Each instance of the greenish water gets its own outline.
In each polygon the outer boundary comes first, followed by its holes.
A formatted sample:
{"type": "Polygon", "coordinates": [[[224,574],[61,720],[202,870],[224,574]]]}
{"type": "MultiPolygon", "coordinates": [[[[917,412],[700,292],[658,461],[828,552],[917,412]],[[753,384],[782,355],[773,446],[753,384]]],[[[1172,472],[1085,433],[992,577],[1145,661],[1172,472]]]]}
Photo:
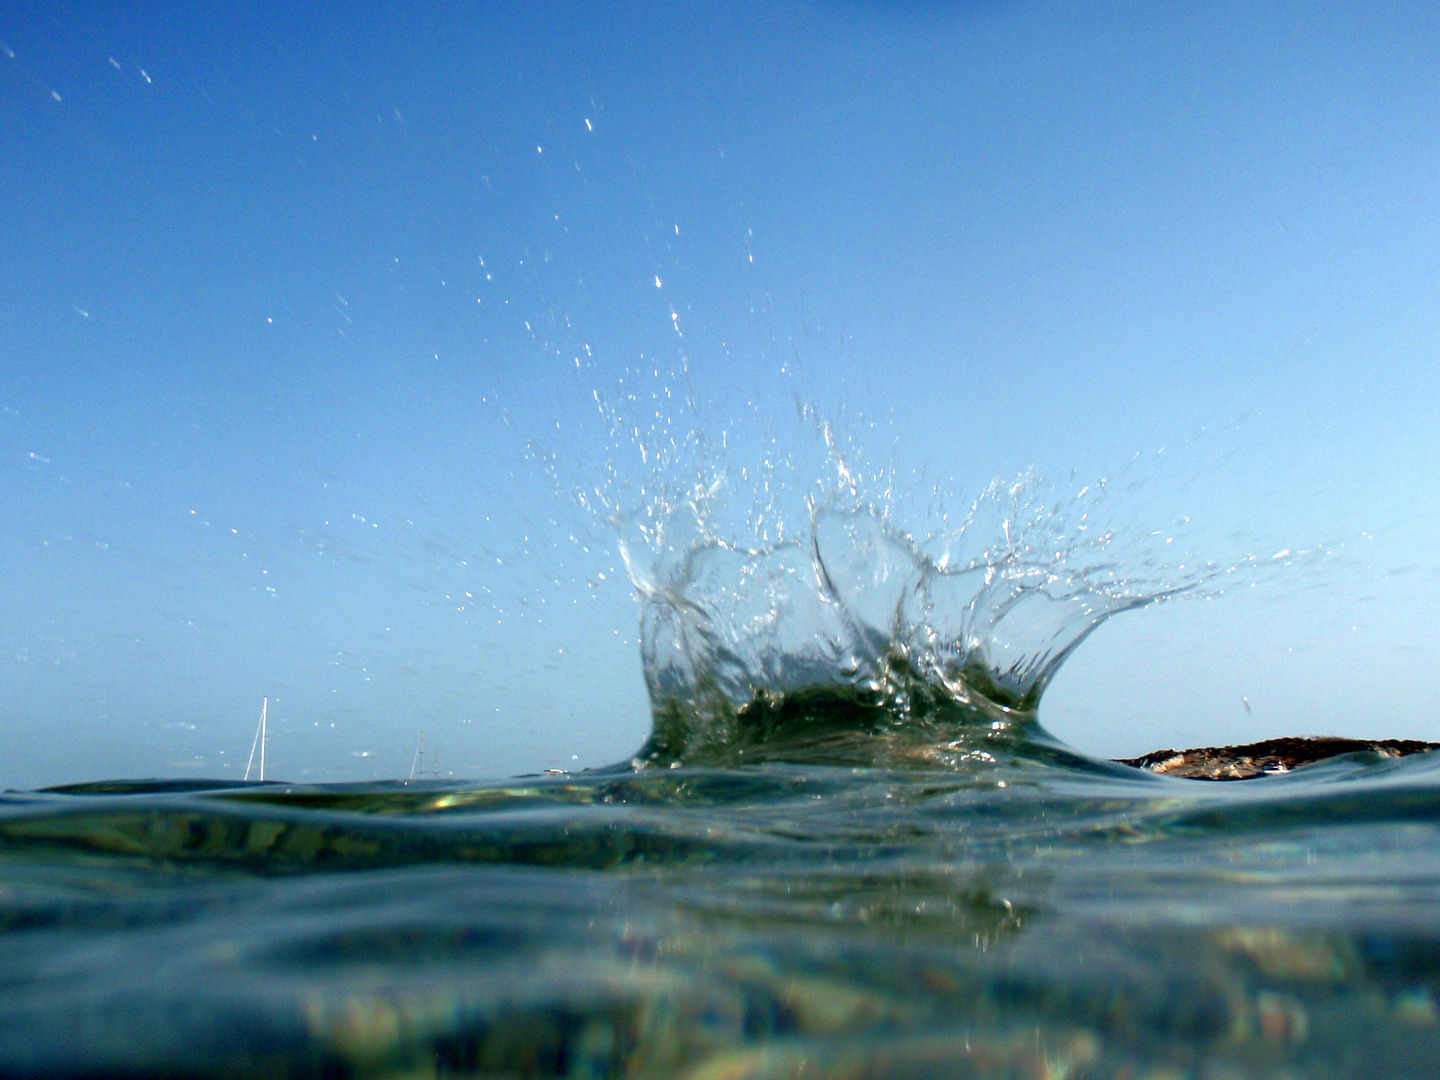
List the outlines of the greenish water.
{"type": "Polygon", "coordinates": [[[1353,755],[1261,780],[1223,784],[1165,778],[1071,755],[1033,731],[974,733],[967,753],[878,755],[879,765],[855,765],[863,740],[826,738],[758,764],[690,765],[474,784],[400,783],[358,786],[115,784],[3,796],[0,819],[0,1073],[6,1076],[585,1077],[792,1078],[887,1077],[1430,1077],[1440,1072],[1440,759],[1353,755]]]}

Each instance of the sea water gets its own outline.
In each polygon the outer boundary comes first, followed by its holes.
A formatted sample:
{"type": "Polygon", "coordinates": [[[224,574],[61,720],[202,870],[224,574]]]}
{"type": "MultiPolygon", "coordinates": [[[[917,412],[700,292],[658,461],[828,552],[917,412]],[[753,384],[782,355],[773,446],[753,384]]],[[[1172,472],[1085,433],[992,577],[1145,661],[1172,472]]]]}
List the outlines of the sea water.
{"type": "Polygon", "coordinates": [[[987,489],[967,513],[916,529],[831,445],[835,477],[780,514],[767,496],[740,514],[716,511],[723,478],[662,463],[658,480],[584,494],[616,530],[641,604],[642,658],[655,718],[650,740],[612,768],[484,783],[416,781],[358,785],[116,781],[0,797],[0,1076],[836,1078],[869,1077],[1426,1077],[1440,1074],[1440,758],[1355,755],[1231,784],[1178,779],[1087,757],[1058,744],[1042,727],[1042,691],[1066,658],[1103,621],[1133,607],[1204,593],[1259,564],[1156,554],[1173,536],[1103,524],[1103,484],[1063,492],[1026,478],[987,489]]]}
{"type": "Polygon", "coordinates": [[[118,784],[5,796],[0,814],[0,1074],[9,1076],[998,1077],[1428,1077],[1440,1070],[1440,836],[1440,760],[1356,755],[1253,781],[1210,783],[1154,776],[1013,737],[945,761],[863,765],[852,741],[833,765],[812,745],[809,761],[641,769],[475,785],[434,782],[349,786],[118,784]]]}

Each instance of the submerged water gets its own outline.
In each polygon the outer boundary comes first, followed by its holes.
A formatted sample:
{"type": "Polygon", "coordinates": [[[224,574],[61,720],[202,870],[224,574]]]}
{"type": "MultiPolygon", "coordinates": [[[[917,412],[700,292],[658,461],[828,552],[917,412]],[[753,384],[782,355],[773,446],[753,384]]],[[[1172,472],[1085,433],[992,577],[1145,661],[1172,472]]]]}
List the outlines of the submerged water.
{"type": "Polygon", "coordinates": [[[524,778],[502,784],[109,786],[5,796],[0,821],[0,1074],[19,1076],[1090,1077],[1422,1077],[1440,1072],[1440,759],[1353,756],[1254,781],[1221,784],[1171,779],[1078,757],[1043,742],[1003,737],[964,761],[884,767],[782,762],[524,778]]]}

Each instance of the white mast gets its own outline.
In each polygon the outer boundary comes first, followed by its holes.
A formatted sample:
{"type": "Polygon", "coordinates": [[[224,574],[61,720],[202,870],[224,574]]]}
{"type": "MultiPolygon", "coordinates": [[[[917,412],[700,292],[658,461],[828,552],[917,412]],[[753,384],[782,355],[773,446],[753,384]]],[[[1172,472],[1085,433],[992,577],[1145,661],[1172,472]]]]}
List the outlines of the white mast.
{"type": "Polygon", "coordinates": [[[244,780],[248,781],[251,769],[254,762],[256,747],[260,749],[260,763],[259,778],[262,782],[264,778],[264,768],[268,696],[262,700],[262,714],[252,746],[245,773],[244,780]]]}

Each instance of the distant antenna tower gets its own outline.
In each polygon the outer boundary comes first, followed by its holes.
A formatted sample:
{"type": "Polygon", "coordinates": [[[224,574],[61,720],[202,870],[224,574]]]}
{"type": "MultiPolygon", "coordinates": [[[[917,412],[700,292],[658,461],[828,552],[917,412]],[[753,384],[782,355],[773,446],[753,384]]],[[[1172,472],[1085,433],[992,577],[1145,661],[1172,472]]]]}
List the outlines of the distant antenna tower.
{"type": "Polygon", "coordinates": [[[419,739],[408,779],[414,780],[418,768],[422,780],[424,776],[424,731],[422,730],[419,735],[419,739]]]}
{"type": "Polygon", "coordinates": [[[257,744],[260,752],[259,780],[263,782],[264,778],[266,733],[268,705],[268,696],[262,700],[262,713],[250,754],[245,773],[244,780],[248,780],[254,760],[257,744]]]}

